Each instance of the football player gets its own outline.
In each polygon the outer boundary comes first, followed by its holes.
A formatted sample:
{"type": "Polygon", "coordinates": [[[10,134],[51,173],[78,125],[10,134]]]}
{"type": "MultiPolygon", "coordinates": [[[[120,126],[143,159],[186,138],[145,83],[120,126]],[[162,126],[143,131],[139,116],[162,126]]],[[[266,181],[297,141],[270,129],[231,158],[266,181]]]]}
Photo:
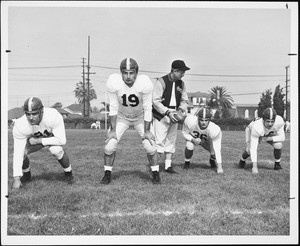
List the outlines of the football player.
{"type": "Polygon", "coordinates": [[[31,97],[25,100],[24,107],[25,115],[16,120],[13,129],[14,148],[13,163],[13,174],[14,180],[13,185],[13,189],[17,189],[21,187],[22,183],[30,181],[31,177],[30,165],[28,155],[41,149],[47,146],[54,157],[58,160],[64,171],[65,179],[68,183],[74,183],[74,178],[68,155],[64,150],[62,146],[66,144],[65,126],[62,115],[54,108],[44,108],[41,100],[36,97],[31,97]]]}
{"type": "Polygon", "coordinates": [[[245,132],[246,142],[247,146],[243,153],[239,162],[239,167],[244,168],[246,163],[245,160],[250,156],[253,164],[252,173],[258,173],[257,162],[257,152],[258,144],[266,142],[274,147],[274,154],[275,162],[274,169],[277,170],[283,169],[280,164],[281,158],[281,151],[283,144],[281,143],[285,140],[284,127],[284,121],[281,116],[277,115],[276,111],[272,108],[267,108],[263,111],[262,118],[257,119],[253,121],[246,127],[245,132]]]}
{"type": "Polygon", "coordinates": [[[193,115],[189,114],[185,119],[183,125],[182,134],[186,140],[184,169],[188,169],[190,166],[190,161],[193,155],[194,148],[199,145],[201,146],[210,153],[210,159],[209,161],[212,168],[217,168],[217,173],[223,173],[222,165],[221,152],[221,146],[222,132],[219,126],[212,122],[211,121],[211,112],[208,108],[204,107],[199,110],[197,115],[193,115]]]}
{"type": "Polygon", "coordinates": [[[110,75],[106,84],[110,108],[109,116],[110,122],[110,128],[107,134],[107,138],[105,144],[104,167],[105,174],[100,183],[109,184],[111,181],[111,174],[115,157],[118,142],[121,140],[122,136],[130,126],[135,128],[141,137],[143,146],[147,153],[147,157],[149,162],[152,173],[152,182],[155,184],[160,183],[159,168],[157,160],[157,155],[155,145],[155,140],[154,136],[150,131],[150,124],[152,120],[152,96],[153,84],[149,77],[145,75],[138,75],[138,64],[133,58],[127,58],[121,61],[120,68],[121,74],[114,74],[110,75]]]}

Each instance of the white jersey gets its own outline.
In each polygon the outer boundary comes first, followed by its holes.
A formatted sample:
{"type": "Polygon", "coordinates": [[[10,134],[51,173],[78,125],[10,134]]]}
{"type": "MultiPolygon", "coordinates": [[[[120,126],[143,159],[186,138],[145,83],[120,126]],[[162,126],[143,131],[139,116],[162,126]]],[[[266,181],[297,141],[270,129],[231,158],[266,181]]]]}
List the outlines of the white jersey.
{"type": "Polygon", "coordinates": [[[113,74],[110,75],[106,84],[109,99],[110,109],[109,115],[111,116],[116,115],[130,121],[135,121],[143,117],[145,121],[151,122],[152,118],[152,99],[153,83],[147,75],[138,75],[132,87],[127,86],[123,80],[121,74],[113,74]]]}
{"type": "Polygon", "coordinates": [[[188,114],[188,115],[185,119],[183,125],[182,133],[184,137],[187,141],[191,141],[194,138],[200,138],[202,139],[204,137],[211,140],[212,144],[216,157],[217,164],[222,162],[221,151],[221,145],[222,133],[220,127],[214,123],[210,121],[207,128],[203,130],[199,127],[198,121],[198,117],[194,115],[188,114]]]}
{"type": "Polygon", "coordinates": [[[21,176],[22,170],[23,157],[24,157],[27,140],[28,139],[33,136],[42,137],[42,144],[45,146],[65,145],[66,143],[65,127],[62,115],[54,108],[44,108],[44,111],[42,119],[39,125],[31,125],[28,121],[26,115],[24,115],[20,118],[16,120],[14,126],[13,130],[14,146],[14,154],[13,158],[14,176],[21,176]]]}
{"type": "Polygon", "coordinates": [[[198,117],[194,115],[188,114],[188,115],[185,119],[183,125],[183,131],[182,129],[183,136],[187,139],[185,140],[191,141],[193,137],[194,138],[201,138],[201,136],[205,136],[212,140],[216,139],[218,138],[221,131],[220,127],[214,123],[213,122],[209,122],[207,129],[201,130],[198,124],[198,117]]]}
{"type": "Polygon", "coordinates": [[[282,142],[285,140],[284,125],[285,124],[283,119],[281,116],[277,115],[275,119],[275,122],[273,126],[269,129],[266,128],[263,123],[263,119],[261,118],[257,120],[252,122],[247,126],[246,131],[246,141],[250,141],[250,153],[252,162],[257,162],[257,150],[259,139],[259,137],[267,136],[270,132],[275,134],[275,136],[273,136],[273,142],[282,142]]]}

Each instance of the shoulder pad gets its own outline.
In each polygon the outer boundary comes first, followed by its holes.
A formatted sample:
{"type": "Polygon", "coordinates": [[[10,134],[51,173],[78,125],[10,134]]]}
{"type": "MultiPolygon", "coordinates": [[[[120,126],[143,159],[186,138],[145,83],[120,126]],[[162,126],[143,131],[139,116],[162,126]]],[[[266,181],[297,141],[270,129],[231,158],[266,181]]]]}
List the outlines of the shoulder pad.
{"type": "Polygon", "coordinates": [[[138,75],[137,78],[136,83],[135,81],[137,90],[145,94],[152,92],[153,88],[153,83],[147,75],[138,75]]]}
{"type": "Polygon", "coordinates": [[[119,74],[113,74],[111,75],[110,75],[106,83],[107,90],[110,92],[114,92],[118,90],[122,84],[123,83],[124,83],[122,79],[122,76],[119,74]]]}

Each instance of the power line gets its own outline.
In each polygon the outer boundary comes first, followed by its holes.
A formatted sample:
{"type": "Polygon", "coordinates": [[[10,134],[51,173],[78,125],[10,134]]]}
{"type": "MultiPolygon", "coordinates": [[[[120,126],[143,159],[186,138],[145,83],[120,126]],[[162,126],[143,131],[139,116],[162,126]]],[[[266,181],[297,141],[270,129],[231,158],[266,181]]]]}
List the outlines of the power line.
{"type": "Polygon", "coordinates": [[[69,68],[76,67],[80,67],[79,65],[76,65],[72,66],[57,66],[41,67],[12,67],[7,69],[46,69],[61,68],[69,68]]]}

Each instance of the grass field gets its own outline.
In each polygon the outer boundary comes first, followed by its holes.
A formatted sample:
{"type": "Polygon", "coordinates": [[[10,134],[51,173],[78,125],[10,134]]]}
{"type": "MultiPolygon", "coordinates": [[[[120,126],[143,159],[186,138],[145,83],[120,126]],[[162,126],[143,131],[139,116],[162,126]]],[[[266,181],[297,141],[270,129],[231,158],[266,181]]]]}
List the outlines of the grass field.
{"type": "MultiPolygon", "coordinates": [[[[7,235],[191,235],[233,235],[288,236],[290,232],[289,190],[290,186],[290,147],[289,134],[287,134],[282,153],[282,170],[278,171],[273,170],[274,160],[272,147],[266,144],[260,144],[258,152],[258,165],[259,173],[255,175],[251,173],[251,165],[249,159],[244,170],[238,169],[238,162],[245,145],[243,132],[223,131],[222,145],[223,174],[218,174],[208,165],[209,154],[199,147],[195,150],[190,170],[183,170],[185,142],[180,131],[178,133],[177,150],[173,159],[173,168],[180,173],[174,176],[161,171],[161,184],[153,185],[146,171],[147,158],[137,133],[130,130],[126,132],[118,147],[111,182],[108,186],[99,183],[103,175],[103,156],[105,131],[71,130],[67,131],[67,144],[65,148],[69,155],[76,180],[76,184],[70,185],[63,182],[62,168],[46,148],[29,156],[31,163],[32,181],[18,191],[11,192],[12,176],[13,142],[11,130],[8,134],[8,152],[9,174],[8,183],[9,191],[7,225],[7,235]]],[[[164,164],[159,164],[162,171],[164,164]]]]}

